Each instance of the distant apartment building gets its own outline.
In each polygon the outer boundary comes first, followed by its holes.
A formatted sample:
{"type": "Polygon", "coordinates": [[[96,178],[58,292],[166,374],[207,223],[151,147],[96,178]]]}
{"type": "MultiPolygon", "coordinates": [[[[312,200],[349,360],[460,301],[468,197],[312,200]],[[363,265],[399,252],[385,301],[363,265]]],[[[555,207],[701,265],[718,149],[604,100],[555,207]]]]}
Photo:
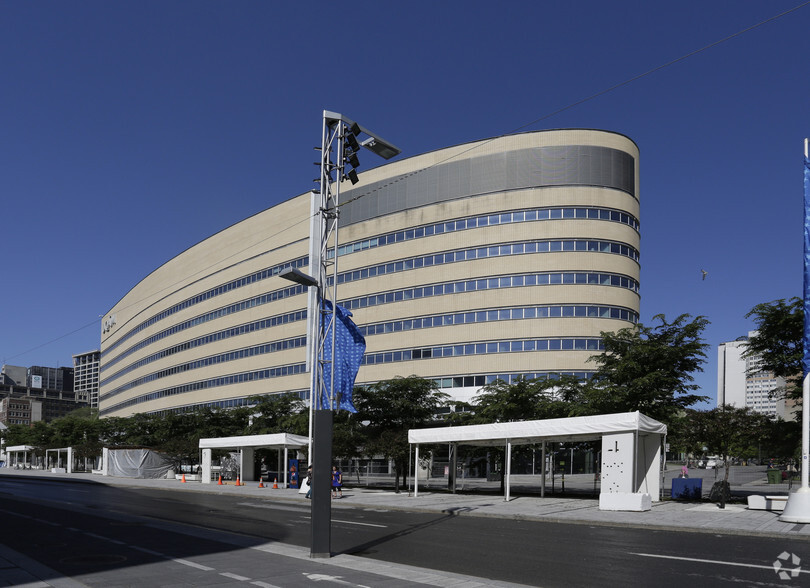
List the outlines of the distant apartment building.
{"type": "Polygon", "coordinates": [[[0,401],[0,422],[7,426],[16,424],[29,426],[34,422],[42,420],[42,402],[38,400],[27,399],[23,398],[2,398],[0,401]]]}
{"type": "Polygon", "coordinates": [[[76,409],[87,406],[87,402],[80,399],[74,391],[74,369],[65,367],[51,368],[39,366],[27,367],[4,365],[0,369],[0,402],[6,402],[4,417],[0,413],[0,421],[6,425],[17,424],[30,424],[39,420],[50,421],[64,416],[76,409]],[[10,414],[26,412],[20,406],[27,403],[31,406],[27,423],[14,422],[14,420],[24,420],[28,417],[19,414],[10,414]],[[10,408],[11,404],[18,405],[14,410],[10,408]]]}
{"type": "Polygon", "coordinates": [[[73,356],[73,384],[77,399],[79,401],[88,403],[93,408],[98,408],[99,375],[100,349],[78,354],[73,356]]]}
{"type": "Polygon", "coordinates": [[[773,417],[779,417],[785,420],[792,420],[793,416],[787,408],[782,393],[785,387],[785,379],[774,377],[771,372],[759,371],[761,357],[746,357],[745,352],[749,339],[756,333],[752,331],[748,335],[729,342],[721,343],[718,348],[718,373],[717,406],[726,404],[738,407],[747,407],[757,412],[773,417]]]}

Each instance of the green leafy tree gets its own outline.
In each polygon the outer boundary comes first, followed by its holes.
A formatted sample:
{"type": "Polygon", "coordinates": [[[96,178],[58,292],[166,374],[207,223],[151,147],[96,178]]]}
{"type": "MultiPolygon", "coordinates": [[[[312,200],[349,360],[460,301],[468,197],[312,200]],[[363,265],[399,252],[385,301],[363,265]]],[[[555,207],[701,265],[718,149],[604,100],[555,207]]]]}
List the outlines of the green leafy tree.
{"type": "Polygon", "coordinates": [[[566,395],[574,404],[573,409],[574,414],[597,414],[638,411],[665,423],[670,422],[685,409],[708,398],[693,393],[700,387],[694,384],[694,373],[702,370],[708,346],[702,338],[702,332],[708,324],[707,318],[683,314],[670,323],[661,313],[652,318],[659,323],[651,327],[640,324],[615,332],[602,332],[604,351],[590,359],[599,365],[592,380],[576,385],[569,385],[566,395]]]}
{"type": "Polygon", "coordinates": [[[252,423],[247,430],[251,434],[267,434],[286,433],[306,436],[308,432],[308,413],[305,405],[297,395],[287,394],[276,394],[253,397],[249,400],[254,403],[250,409],[252,423]]]}
{"type": "Polygon", "coordinates": [[[52,432],[51,448],[73,447],[75,457],[79,459],[92,458],[102,455],[102,445],[100,439],[100,424],[96,414],[89,407],[75,410],[63,417],[56,419],[49,424],[52,432]]]}
{"type": "Polygon", "coordinates": [[[364,446],[366,455],[381,455],[394,462],[395,472],[395,490],[399,493],[400,477],[404,477],[407,470],[409,447],[407,436],[408,430],[434,424],[437,411],[447,402],[448,396],[440,391],[434,381],[411,375],[383,381],[363,388],[356,388],[354,394],[354,403],[358,411],[356,417],[358,421],[367,423],[363,430],[364,446]]]}
{"type": "Polygon", "coordinates": [[[753,319],[756,326],[756,334],[749,339],[745,353],[746,357],[759,357],[761,361],[756,369],[760,372],[771,372],[777,377],[783,378],[789,383],[783,393],[801,403],[802,394],[801,383],[802,370],[804,317],[803,310],[803,301],[796,296],[788,300],[782,299],[756,305],[745,316],[753,319]]]}
{"type": "MultiPolygon", "coordinates": [[[[511,384],[499,379],[485,386],[472,401],[474,414],[471,422],[487,424],[491,423],[558,418],[568,416],[570,406],[557,394],[562,382],[555,379],[532,379],[519,378],[511,384]]],[[[501,464],[505,458],[504,449],[492,448],[486,453],[490,458],[495,457],[501,464]]],[[[534,446],[520,446],[516,451],[516,455],[534,450],[534,446]]],[[[500,472],[501,492],[505,484],[505,468],[501,467],[500,472]]]]}
{"type": "Polygon", "coordinates": [[[519,378],[511,384],[499,379],[483,387],[479,393],[472,401],[476,422],[489,423],[555,418],[567,416],[568,404],[558,399],[554,392],[559,385],[558,380],[546,379],[528,380],[524,378],[519,378]]]}
{"type": "Polygon", "coordinates": [[[708,411],[690,411],[690,417],[693,422],[695,436],[702,440],[709,453],[720,456],[725,467],[724,478],[719,489],[720,503],[722,509],[730,494],[728,481],[730,468],[728,467],[729,457],[749,457],[756,452],[757,443],[767,436],[770,421],[767,416],[754,412],[749,407],[739,408],[729,405],[724,405],[708,411]]]}

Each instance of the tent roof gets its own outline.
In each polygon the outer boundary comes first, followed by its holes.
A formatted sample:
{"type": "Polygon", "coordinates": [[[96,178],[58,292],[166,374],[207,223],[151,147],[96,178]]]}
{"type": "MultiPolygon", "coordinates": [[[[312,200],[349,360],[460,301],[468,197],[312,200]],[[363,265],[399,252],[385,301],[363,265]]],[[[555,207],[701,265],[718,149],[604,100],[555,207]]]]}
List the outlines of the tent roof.
{"type": "Polygon", "coordinates": [[[409,430],[408,439],[411,444],[447,443],[454,442],[462,444],[487,446],[500,444],[508,440],[513,444],[532,444],[545,440],[568,441],[579,441],[598,440],[603,434],[626,432],[638,432],[644,434],[666,434],[667,429],[665,425],[638,412],[528,421],[510,422],[476,425],[409,430]]]}
{"type": "Polygon", "coordinates": [[[26,445],[18,445],[16,446],[7,446],[5,449],[6,452],[11,452],[32,451],[36,449],[34,446],[26,445]]]}
{"type": "Polygon", "coordinates": [[[252,447],[292,447],[297,448],[306,447],[310,440],[306,437],[284,433],[274,434],[242,436],[200,439],[199,444],[199,448],[229,448],[252,447]]]}

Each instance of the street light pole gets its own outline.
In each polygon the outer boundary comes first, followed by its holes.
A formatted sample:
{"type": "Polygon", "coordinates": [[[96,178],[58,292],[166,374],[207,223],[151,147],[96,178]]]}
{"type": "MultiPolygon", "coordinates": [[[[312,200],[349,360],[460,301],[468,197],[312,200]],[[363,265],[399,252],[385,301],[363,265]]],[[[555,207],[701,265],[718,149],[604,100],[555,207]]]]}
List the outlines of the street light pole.
{"type": "Polygon", "coordinates": [[[307,367],[311,372],[309,436],[309,457],[312,468],[311,541],[310,558],[331,557],[331,506],[330,491],[332,452],[333,410],[339,406],[340,399],[334,388],[336,359],[337,304],[340,188],[342,181],[349,179],[353,185],[359,182],[356,169],[359,165],[357,154],[361,146],[388,160],[401,151],[374,133],[341,114],[323,110],[319,190],[311,193],[311,211],[309,261],[310,276],[293,268],[286,269],[278,275],[308,287],[307,341],[307,367]],[[326,336],[331,338],[330,352],[326,358],[326,336]],[[325,381],[324,366],[329,364],[329,382],[325,381]],[[360,134],[368,135],[362,143],[357,140],[360,134]]]}

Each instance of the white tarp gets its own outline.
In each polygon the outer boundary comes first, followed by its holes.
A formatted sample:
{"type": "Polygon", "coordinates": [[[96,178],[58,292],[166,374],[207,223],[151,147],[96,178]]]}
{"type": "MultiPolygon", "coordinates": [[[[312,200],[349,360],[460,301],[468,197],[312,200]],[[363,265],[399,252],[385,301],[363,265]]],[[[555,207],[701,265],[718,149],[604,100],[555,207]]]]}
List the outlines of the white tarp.
{"type": "Polygon", "coordinates": [[[665,435],[667,431],[666,425],[637,412],[527,421],[511,422],[476,425],[409,430],[408,439],[411,444],[455,443],[473,445],[502,445],[504,440],[509,440],[512,445],[537,443],[544,440],[567,441],[583,441],[600,439],[605,433],[634,432],[665,435]]]}
{"type": "Polygon", "coordinates": [[[142,449],[110,449],[107,453],[106,475],[129,478],[153,479],[166,478],[168,473],[174,466],[174,462],[166,457],[153,451],[141,448],[142,449]]]}

